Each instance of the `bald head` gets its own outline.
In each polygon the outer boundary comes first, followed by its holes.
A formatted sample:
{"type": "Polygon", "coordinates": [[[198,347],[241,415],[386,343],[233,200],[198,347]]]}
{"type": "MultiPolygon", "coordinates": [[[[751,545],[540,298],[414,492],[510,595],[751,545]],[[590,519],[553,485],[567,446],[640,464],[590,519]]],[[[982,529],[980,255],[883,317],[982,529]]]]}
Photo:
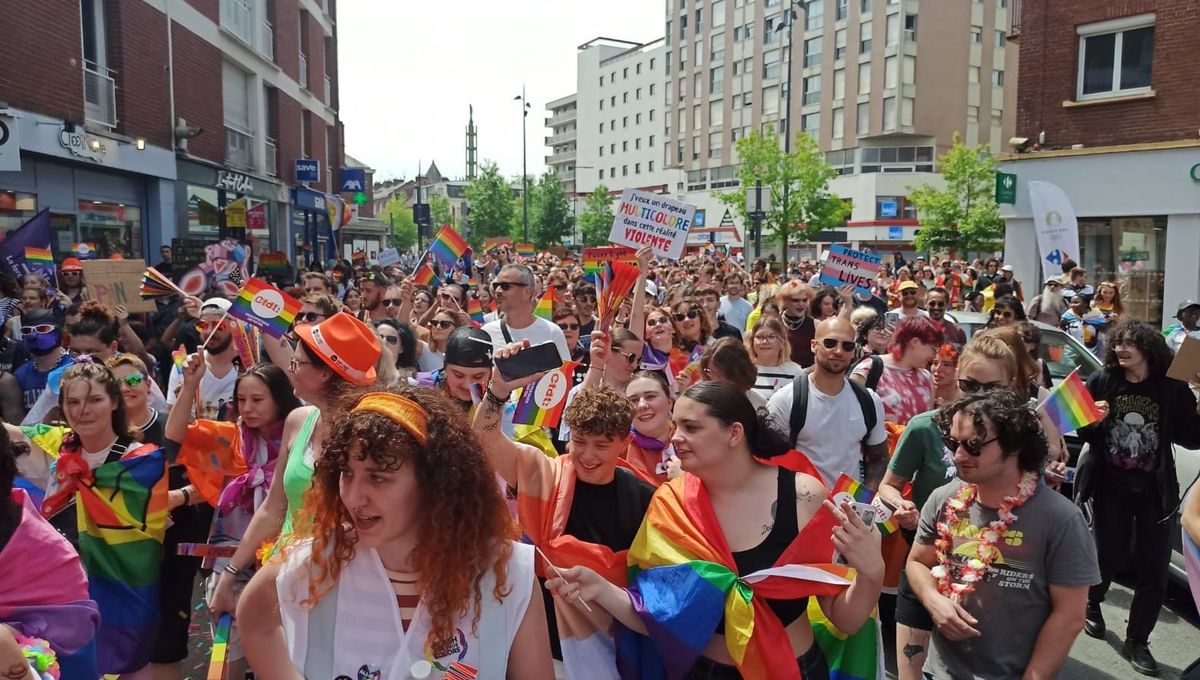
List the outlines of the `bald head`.
{"type": "Polygon", "coordinates": [[[855,330],[852,324],[847,320],[839,316],[828,318],[818,323],[815,329],[815,339],[820,340],[827,337],[831,337],[840,340],[848,340],[853,341],[856,336],[855,330]]]}
{"type": "Polygon", "coordinates": [[[841,317],[834,317],[822,321],[816,325],[814,338],[811,343],[814,356],[814,373],[818,375],[835,376],[843,376],[855,354],[855,329],[849,321],[841,317]]]}

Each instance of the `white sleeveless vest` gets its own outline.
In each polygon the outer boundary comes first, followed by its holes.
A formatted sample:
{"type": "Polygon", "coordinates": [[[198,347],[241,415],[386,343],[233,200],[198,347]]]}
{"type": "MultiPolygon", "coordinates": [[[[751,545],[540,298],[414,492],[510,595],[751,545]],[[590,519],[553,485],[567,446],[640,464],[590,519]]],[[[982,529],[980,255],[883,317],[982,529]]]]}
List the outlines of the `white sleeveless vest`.
{"type": "Polygon", "coordinates": [[[311,541],[304,541],[289,550],[276,582],[282,622],[291,662],[309,680],[334,680],[343,677],[353,680],[414,680],[441,678],[456,662],[478,671],[477,680],[505,679],[509,650],[533,594],[534,560],[532,547],[515,542],[507,567],[507,585],[511,592],[499,603],[493,595],[495,579],[490,569],[485,573],[479,586],[483,600],[477,632],[472,633],[474,601],[467,606],[467,615],[455,623],[454,639],[427,641],[431,620],[422,602],[418,607],[406,633],[403,628],[394,592],[376,550],[358,547],[355,558],[342,568],[337,586],[310,609],[301,605],[308,597],[311,541]]]}

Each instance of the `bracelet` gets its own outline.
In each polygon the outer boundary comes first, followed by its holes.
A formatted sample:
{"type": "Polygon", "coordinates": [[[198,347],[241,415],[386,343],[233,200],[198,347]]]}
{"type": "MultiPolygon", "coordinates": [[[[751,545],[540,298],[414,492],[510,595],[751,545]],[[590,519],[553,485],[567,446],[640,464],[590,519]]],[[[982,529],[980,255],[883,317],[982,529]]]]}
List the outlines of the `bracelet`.
{"type": "Polygon", "coordinates": [[[241,570],[237,568],[233,565],[232,560],[223,567],[223,571],[232,575],[237,576],[241,573],[241,570]]]}
{"type": "Polygon", "coordinates": [[[489,383],[485,392],[485,398],[498,407],[503,407],[507,400],[507,398],[502,399],[493,392],[491,383],[489,383]]]}
{"type": "Polygon", "coordinates": [[[186,506],[191,506],[191,501],[190,494],[185,486],[180,489],[185,499],[183,505],[186,506]]]}

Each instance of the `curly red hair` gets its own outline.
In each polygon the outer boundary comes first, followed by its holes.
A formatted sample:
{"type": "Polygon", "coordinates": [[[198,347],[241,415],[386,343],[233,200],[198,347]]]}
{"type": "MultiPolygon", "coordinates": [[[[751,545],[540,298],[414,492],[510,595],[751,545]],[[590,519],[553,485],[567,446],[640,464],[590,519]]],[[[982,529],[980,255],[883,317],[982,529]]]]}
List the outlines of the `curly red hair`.
{"type": "Polygon", "coordinates": [[[499,492],[493,468],[462,418],[462,409],[439,391],[402,386],[388,390],[420,404],[428,415],[427,446],[421,446],[400,424],[376,412],[351,412],[363,392],[348,396],[332,422],[296,524],[296,536],[313,538],[311,560],[314,570],[309,585],[308,607],[314,605],[336,583],[343,565],[354,558],[356,539],[349,511],[340,500],[339,480],[351,454],[392,471],[411,464],[420,494],[418,525],[418,542],[411,555],[412,570],[420,574],[421,601],[432,618],[431,640],[453,635],[455,618],[468,615],[468,607],[474,599],[472,628],[478,626],[482,599],[480,583],[488,568],[496,575],[493,596],[499,600],[508,595],[507,564],[516,532],[499,492]]]}

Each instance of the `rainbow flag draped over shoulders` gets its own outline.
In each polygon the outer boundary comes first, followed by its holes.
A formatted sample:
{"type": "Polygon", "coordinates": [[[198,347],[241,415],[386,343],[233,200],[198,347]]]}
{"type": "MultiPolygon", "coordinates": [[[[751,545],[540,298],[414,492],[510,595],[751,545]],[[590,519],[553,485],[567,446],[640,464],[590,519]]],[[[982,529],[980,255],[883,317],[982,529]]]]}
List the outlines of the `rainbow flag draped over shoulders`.
{"type": "Polygon", "coordinates": [[[229,310],[229,315],[245,322],[275,338],[280,338],[291,329],[294,320],[301,307],[301,302],[268,283],[257,278],[250,278],[240,290],[229,310]]]}
{"type": "Polygon", "coordinates": [[[1044,410],[1062,434],[1066,434],[1101,420],[1103,415],[1080,377],[1077,367],[1061,382],[1052,389],[1047,397],[1037,408],[1044,410]]]}
{"type": "Polygon", "coordinates": [[[468,244],[451,226],[443,225],[429,246],[429,251],[447,268],[454,267],[468,249],[468,244]]]}
{"type": "MultiPolygon", "coordinates": [[[[824,507],[807,523],[772,568],[740,577],[705,487],[698,478],[686,474],[659,487],[629,553],[629,593],[634,607],[645,623],[650,639],[625,631],[618,640],[618,666],[623,678],[678,678],[687,674],[713,635],[721,618],[725,617],[724,633],[728,650],[742,676],[750,680],[801,680],[801,675],[783,625],[764,600],[838,595],[850,585],[854,571],[832,563],[833,548],[830,536],[836,520],[824,507]]],[[[823,634],[825,623],[813,622],[815,638],[833,644],[829,650],[822,644],[833,678],[875,678],[876,654],[876,628],[870,619],[859,632],[843,638],[823,634]],[[869,656],[870,673],[861,677],[847,673],[841,659],[869,656]],[[853,642],[855,646],[848,654],[843,651],[853,642]]]]}
{"type": "MultiPolygon", "coordinates": [[[[167,519],[167,486],[166,461],[163,451],[154,445],[143,445],[124,454],[120,459],[91,469],[77,449],[63,448],[55,462],[42,513],[48,517],[75,498],[79,537],[79,555],[88,577],[89,595],[97,604],[102,621],[97,637],[98,669],[103,673],[130,673],[147,664],[159,622],[159,568],[167,519]]],[[[54,433],[25,431],[30,438],[56,436],[61,440],[65,430],[54,433]]]]}

